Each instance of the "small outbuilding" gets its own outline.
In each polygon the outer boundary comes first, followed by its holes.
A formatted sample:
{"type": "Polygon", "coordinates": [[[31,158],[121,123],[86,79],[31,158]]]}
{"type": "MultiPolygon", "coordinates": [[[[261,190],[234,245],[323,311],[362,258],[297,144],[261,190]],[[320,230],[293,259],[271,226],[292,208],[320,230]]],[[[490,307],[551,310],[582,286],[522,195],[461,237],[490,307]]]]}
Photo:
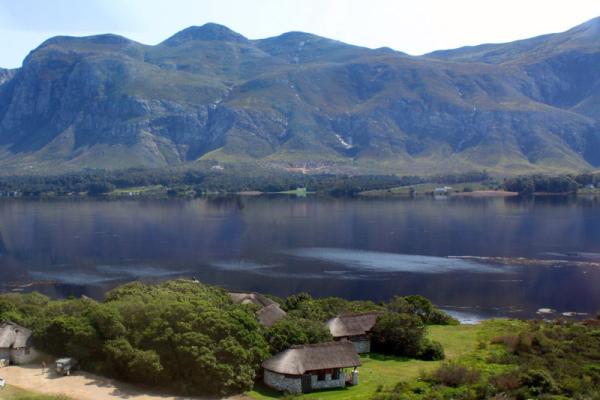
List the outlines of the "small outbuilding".
{"type": "Polygon", "coordinates": [[[30,363],[34,361],[39,357],[39,353],[32,347],[32,332],[28,329],[11,322],[2,322],[0,325],[0,359],[8,360],[9,363],[18,365],[30,363]]]}
{"type": "Polygon", "coordinates": [[[256,313],[259,323],[267,328],[272,326],[276,322],[286,317],[287,313],[282,309],[280,307],[278,303],[259,293],[246,293],[230,292],[229,295],[232,301],[237,304],[253,304],[259,307],[259,309],[256,313]]]}
{"type": "Polygon", "coordinates": [[[294,346],[268,359],[261,364],[264,370],[263,380],[266,385],[276,390],[295,394],[306,393],[319,389],[342,388],[348,385],[358,385],[358,374],[357,367],[361,365],[360,359],[352,343],[347,341],[340,341],[298,346],[294,346]]]}
{"type": "Polygon", "coordinates": [[[376,323],[378,317],[382,314],[378,312],[367,312],[361,313],[342,314],[326,321],[326,325],[329,329],[331,334],[336,341],[345,340],[351,341],[355,347],[358,353],[366,353],[370,352],[371,344],[371,332],[376,323]]]}

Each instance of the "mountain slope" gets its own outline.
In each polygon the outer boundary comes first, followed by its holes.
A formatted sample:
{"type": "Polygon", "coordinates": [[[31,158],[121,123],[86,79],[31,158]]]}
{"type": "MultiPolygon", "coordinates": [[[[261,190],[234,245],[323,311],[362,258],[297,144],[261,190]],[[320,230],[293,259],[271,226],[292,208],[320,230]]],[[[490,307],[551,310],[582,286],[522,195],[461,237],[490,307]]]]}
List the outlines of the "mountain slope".
{"type": "Polygon", "coordinates": [[[187,28],[156,46],[148,46],[114,35],[51,38],[29,54],[19,70],[0,70],[0,165],[5,173],[41,172],[98,168],[193,166],[199,159],[224,163],[245,161],[278,168],[306,167],[322,171],[429,173],[483,169],[505,173],[576,170],[600,167],[600,19],[596,19],[565,32],[502,45],[487,45],[433,53],[416,58],[388,49],[367,49],[301,32],[292,32],[268,39],[250,40],[218,24],[187,28]]]}

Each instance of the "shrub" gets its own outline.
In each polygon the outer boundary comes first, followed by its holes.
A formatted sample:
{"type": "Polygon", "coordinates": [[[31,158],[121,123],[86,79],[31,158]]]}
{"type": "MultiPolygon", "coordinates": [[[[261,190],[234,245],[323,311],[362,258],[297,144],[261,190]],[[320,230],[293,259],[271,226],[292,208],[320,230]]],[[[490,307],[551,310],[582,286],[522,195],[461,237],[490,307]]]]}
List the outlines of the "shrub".
{"type": "Polygon", "coordinates": [[[110,363],[118,375],[131,381],[141,383],[158,381],[162,378],[161,374],[163,370],[158,354],[152,350],[143,351],[138,349],[134,349],[126,339],[122,338],[106,342],[103,349],[110,363]]]}
{"type": "Polygon", "coordinates": [[[438,309],[427,299],[418,295],[414,295],[405,297],[395,296],[387,305],[387,311],[398,313],[413,314],[419,317],[426,325],[455,325],[460,323],[448,314],[438,309]]]}
{"type": "Polygon", "coordinates": [[[517,389],[521,386],[521,382],[519,377],[516,373],[512,372],[509,372],[494,376],[490,379],[490,383],[498,390],[503,392],[507,391],[511,391],[517,389]]]}
{"type": "Polygon", "coordinates": [[[425,331],[425,327],[421,319],[414,315],[393,313],[388,312],[379,317],[373,329],[372,345],[375,352],[400,356],[408,356],[413,357],[419,354],[425,331]]]}
{"type": "Polygon", "coordinates": [[[557,386],[554,380],[548,371],[544,370],[531,369],[523,373],[520,379],[522,385],[528,387],[533,394],[549,394],[557,392],[557,386]]]}
{"type": "Polygon", "coordinates": [[[294,345],[309,344],[330,341],[332,337],[329,331],[321,322],[304,319],[288,317],[278,321],[266,331],[266,337],[270,350],[272,354],[282,351],[294,345]]]}
{"type": "Polygon", "coordinates": [[[516,350],[519,340],[518,336],[510,335],[506,335],[508,336],[500,336],[492,338],[491,341],[492,344],[504,344],[509,352],[513,353],[516,350]]]}
{"type": "Polygon", "coordinates": [[[420,359],[428,361],[443,360],[445,357],[443,346],[439,342],[430,340],[428,339],[424,339],[421,344],[421,348],[418,355],[417,355],[420,359]]]}
{"type": "Polygon", "coordinates": [[[475,370],[461,364],[454,362],[448,362],[443,364],[436,370],[432,374],[429,379],[434,382],[440,384],[452,387],[456,387],[467,384],[476,384],[480,379],[480,373],[475,370]]]}

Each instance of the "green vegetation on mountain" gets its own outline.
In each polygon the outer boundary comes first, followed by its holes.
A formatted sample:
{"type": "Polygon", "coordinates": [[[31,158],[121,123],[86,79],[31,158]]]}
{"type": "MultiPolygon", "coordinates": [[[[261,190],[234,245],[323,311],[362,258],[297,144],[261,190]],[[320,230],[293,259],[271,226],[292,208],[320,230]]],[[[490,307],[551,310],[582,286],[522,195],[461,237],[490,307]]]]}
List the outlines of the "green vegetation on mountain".
{"type": "Polygon", "coordinates": [[[300,32],[291,32],[269,39],[250,40],[218,24],[187,28],[153,47],[115,35],[51,38],[30,53],[19,70],[0,70],[0,164],[3,174],[43,174],[89,169],[108,169],[180,167],[193,168],[205,162],[227,166],[245,164],[259,168],[312,173],[424,175],[479,170],[515,174],[570,172],[600,167],[600,96],[597,89],[600,82],[600,19],[595,19],[565,32],[510,43],[444,51],[415,58],[389,49],[371,50],[300,32]]]}

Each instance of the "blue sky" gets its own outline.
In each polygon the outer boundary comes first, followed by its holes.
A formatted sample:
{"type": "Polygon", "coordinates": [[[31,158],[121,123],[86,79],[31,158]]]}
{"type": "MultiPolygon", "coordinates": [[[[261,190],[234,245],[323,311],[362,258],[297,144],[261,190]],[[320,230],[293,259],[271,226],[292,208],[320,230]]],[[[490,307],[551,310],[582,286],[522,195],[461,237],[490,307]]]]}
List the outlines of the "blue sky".
{"type": "Polygon", "coordinates": [[[117,33],[147,44],[156,44],[185,27],[211,22],[221,23],[252,39],[269,37],[293,30],[305,31],[355,44],[374,48],[386,46],[413,54],[421,54],[434,50],[490,42],[503,42],[553,32],[559,32],[600,15],[600,0],[382,0],[156,0],[0,0],[0,67],[18,67],[27,53],[49,37],[57,35],[85,35],[110,32],[117,33]]]}

